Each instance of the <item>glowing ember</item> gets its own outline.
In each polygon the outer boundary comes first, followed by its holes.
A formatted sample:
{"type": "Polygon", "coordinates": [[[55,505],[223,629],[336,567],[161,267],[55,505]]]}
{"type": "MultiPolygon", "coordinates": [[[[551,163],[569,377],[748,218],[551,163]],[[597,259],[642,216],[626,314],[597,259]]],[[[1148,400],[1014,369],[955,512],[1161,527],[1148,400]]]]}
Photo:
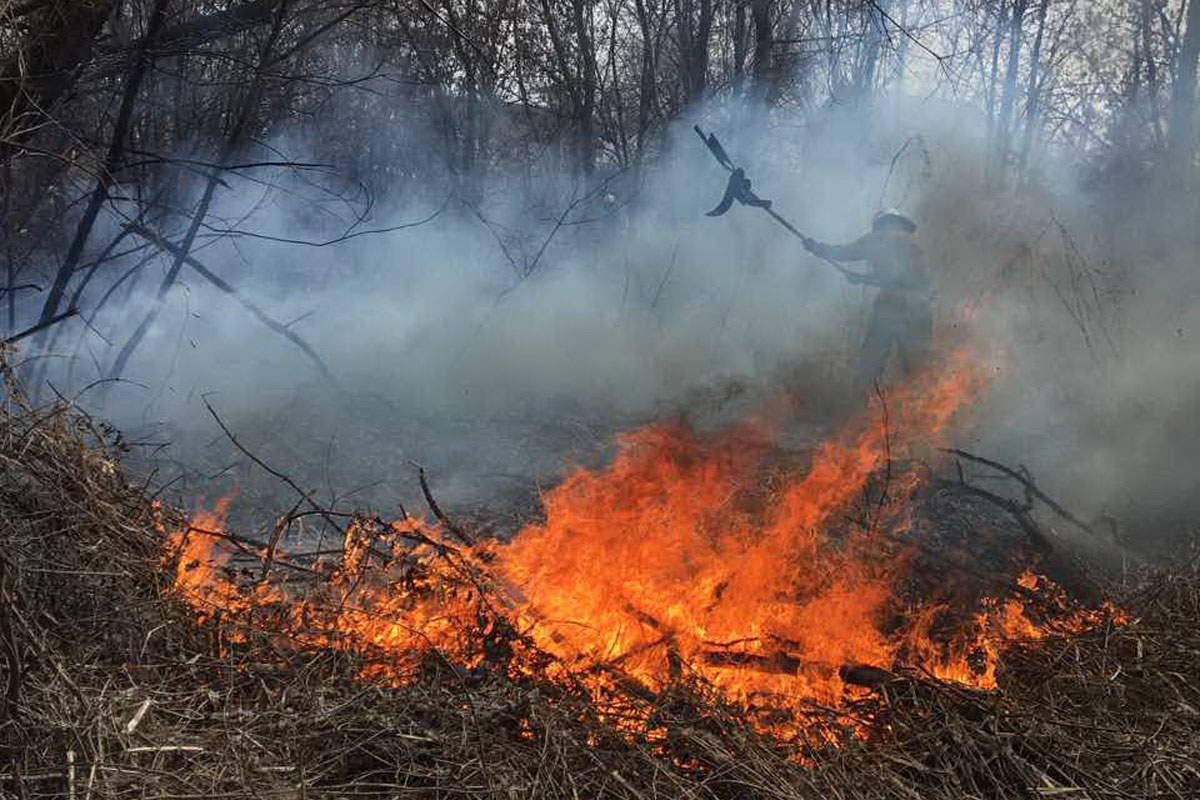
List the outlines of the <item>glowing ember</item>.
{"type": "MultiPolygon", "coordinates": [[[[1052,590],[1030,573],[1021,578],[1013,596],[988,601],[949,635],[934,635],[945,607],[904,608],[898,588],[910,562],[898,535],[904,532],[908,497],[921,481],[914,470],[890,476],[891,465],[941,446],[956,413],[972,405],[984,387],[966,352],[960,352],[908,389],[874,400],[869,414],[815,449],[806,468],[771,469],[771,431],[758,421],[704,439],[679,426],[655,425],[625,435],[613,464],[600,472],[576,471],[543,498],[546,521],[521,529],[509,542],[453,550],[435,527],[410,519],[370,538],[361,523],[349,526],[340,563],[328,568],[318,591],[297,591],[277,580],[237,581],[227,569],[235,550],[221,532],[227,499],[172,538],[175,588],[203,620],[217,615],[284,637],[297,647],[335,647],[371,657],[364,674],[393,682],[411,679],[423,657],[434,652],[465,667],[478,666],[499,629],[509,624],[553,660],[545,676],[572,674],[598,690],[626,684],[653,695],[688,673],[717,688],[730,700],[776,712],[765,726],[782,736],[804,732],[792,712],[814,703],[837,708],[846,694],[845,678],[866,666],[890,670],[909,665],[941,678],[983,688],[994,687],[997,655],[1003,642],[1041,637],[1046,631],[1027,616],[1021,597],[1052,590]],[[848,527],[841,518],[883,475],[863,518],[848,527]]],[[[1058,617],[1074,626],[1093,621],[1061,602],[1058,617]]],[[[512,657],[509,643],[509,669],[533,670],[512,657]]]]}

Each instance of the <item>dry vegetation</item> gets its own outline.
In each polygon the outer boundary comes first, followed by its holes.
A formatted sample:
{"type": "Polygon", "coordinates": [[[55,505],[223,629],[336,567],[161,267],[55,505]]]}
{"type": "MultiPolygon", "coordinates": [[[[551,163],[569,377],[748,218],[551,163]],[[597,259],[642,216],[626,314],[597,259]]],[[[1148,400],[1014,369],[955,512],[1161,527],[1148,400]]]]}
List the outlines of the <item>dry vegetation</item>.
{"type": "MultiPolygon", "coordinates": [[[[905,674],[852,704],[852,715],[867,722],[865,739],[802,754],[755,733],[742,715],[685,680],[667,694],[612,697],[652,720],[645,733],[620,733],[607,725],[594,703],[568,683],[513,678],[485,668],[464,670],[432,657],[414,684],[394,689],[357,680],[352,655],[281,648],[277,639],[264,636],[230,647],[215,624],[200,626],[164,592],[161,526],[176,522],[128,481],[114,461],[120,441],[64,404],[32,408],[10,384],[0,423],[0,565],[0,644],[3,654],[0,795],[16,797],[129,798],[422,796],[519,797],[1188,798],[1200,792],[1200,572],[1197,559],[1148,577],[1122,601],[1132,621],[1076,636],[1013,644],[1003,658],[998,692],[979,692],[905,674]]],[[[815,708],[813,725],[833,724],[815,708]]]]}

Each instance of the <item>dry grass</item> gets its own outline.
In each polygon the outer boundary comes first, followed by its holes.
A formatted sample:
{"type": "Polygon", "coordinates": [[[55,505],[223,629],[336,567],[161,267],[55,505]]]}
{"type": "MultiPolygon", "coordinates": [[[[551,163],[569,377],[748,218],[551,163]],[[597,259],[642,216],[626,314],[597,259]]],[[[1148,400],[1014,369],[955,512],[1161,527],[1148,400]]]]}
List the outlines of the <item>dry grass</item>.
{"type": "MultiPolygon", "coordinates": [[[[0,591],[0,692],[0,794],[7,797],[128,798],[510,797],[883,798],[1192,798],[1200,796],[1200,569],[1197,560],[1149,578],[1123,602],[1133,621],[1076,636],[1013,644],[1002,659],[999,692],[977,692],[906,674],[852,705],[850,713],[869,722],[867,738],[806,754],[755,733],[741,712],[687,681],[659,696],[616,690],[611,700],[653,720],[643,734],[619,733],[605,722],[588,694],[565,683],[510,678],[499,670],[462,670],[431,655],[414,684],[393,689],[354,679],[360,667],[345,653],[279,649],[277,638],[263,636],[231,648],[216,625],[199,626],[164,593],[156,512],[114,463],[113,437],[64,405],[32,409],[11,385],[0,418],[0,591]]],[[[814,708],[814,725],[834,724],[814,708]]]]}

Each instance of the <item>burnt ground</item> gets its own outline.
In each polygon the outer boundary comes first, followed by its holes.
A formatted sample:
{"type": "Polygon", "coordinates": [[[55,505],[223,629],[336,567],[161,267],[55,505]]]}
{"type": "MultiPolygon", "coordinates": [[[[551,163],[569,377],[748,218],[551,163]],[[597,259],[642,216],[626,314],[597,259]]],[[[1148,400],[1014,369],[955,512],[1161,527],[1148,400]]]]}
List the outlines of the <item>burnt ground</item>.
{"type": "MultiPolygon", "coordinates": [[[[429,510],[418,481],[418,468],[423,466],[436,499],[447,511],[501,534],[540,514],[539,493],[576,468],[600,468],[613,456],[615,436],[653,422],[684,422],[700,430],[713,430],[741,419],[784,391],[796,391],[801,382],[793,376],[767,376],[757,388],[727,377],[698,385],[690,394],[638,411],[591,406],[571,398],[543,398],[514,409],[510,403],[492,413],[457,413],[452,405],[434,412],[420,412],[404,400],[371,393],[331,395],[319,387],[297,391],[272,407],[256,403],[241,413],[229,398],[214,397],[211,403],[240,445],[267,465],[285,474],[328,507],[381,514],[385,518],[398,517],[401,509],[428,516],[429,510]]],[[[126,440],[133,443],[125,463],[165,497],[186,508],[235,492],[231,521],[247,534],[269,528],[275,517],[294,505],[298,494],[278,477],[270,474],[232,443],[199,400],[192,400],[187,420],[123,426],[126,440]]],[[[803,458],[811,446],[847,418],[844,406],[811,400],[780,433],[780,452],[803,458]]]]}

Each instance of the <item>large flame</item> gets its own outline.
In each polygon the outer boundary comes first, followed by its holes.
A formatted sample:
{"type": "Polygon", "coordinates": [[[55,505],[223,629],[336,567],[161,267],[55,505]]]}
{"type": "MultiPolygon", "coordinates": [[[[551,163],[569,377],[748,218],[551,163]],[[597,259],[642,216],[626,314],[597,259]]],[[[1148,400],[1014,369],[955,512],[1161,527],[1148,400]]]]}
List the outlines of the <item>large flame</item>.
{"type": "Polygon", "coordinates": [[[754,425],[702,442],[683,429],[657,426],[629,435],[612,467],[600,473],[579,471],[545,497],[546,523],[527,527],[497,553],[500,572],[519,595],[521,614],[532,622],[535,639],[548,651],[579,663],[619,662],[626,672],[654,686],[669,675],[668,660],[680,659],[743,700],[757,694],[807,697],[833,703],[843,690],[838,668],[850,664],[891,664],[898,645],[881,631],[881,612],[893,594],[891,568],[869,557],[873,531],[835,543],[824,535],[826,521],[858,495],[888,457],[901,458],[918,444],[935,444],[957,410],[972,401],[980,386],[967,358],[958,356],[940,370],[926,391],[891,398],[887,425],[875,414],[821,445],[803,474],[776,476],[783,486],[765,497],[757,488],[767,437],[754,425]]]}
{"type": "MultiPolygon", "coordinates": [[[[800,711],[806,704],[837,708],[856,669],[914,667],[945,679],[987,688],[995,685],[996,658],[1003,641],[1043,636],[1043,629],[1027,615],[1020,598],[1033,592],[1039,579],[1028,573],[1010,597],[994,598],[965,616],[950,636],[933,632],[945,607],[907,604],[897,586],[908,573],[908,551],[897,543],[906,526],[906,499],[920,481],[916,471],[892,466],[937,452],[957,414],[974,404],[984,379],[965,350],[941,360],[935,370],[890,395],[876,394],[867,413],[814,450],[806,466],[772,466],[772,427],[759,419],[707,437],[679,425],[656,424],[622,436],[617,457],[605,470],[578,470],[543,497],[544,521],[524,527],[510,541],[455,549],[437,526],[411,520],[393,524],[371,542],[361,524],[350,525],[340,562],[321,566],[320,590],[300,592],[277,580],[238,578],[228,566],[235,548],[223,530],[224,502],[174,535],[175,587],[204,619],[219,614],[238,623],[229,635],[234,642],[256,628],[275,632],[297,646],[342,648],[375,656],[365,672],[392,681],[408,680],[429,653],[471,667],[488,658],[486,641],[498,625],[510,626],[554,660],[554,668],[608,686],[617,677],[655,694],[687,672],[745,706],[800,711]]],[[[795,722],[772,722],[779,734],[801,733],[795,722]]]]}

